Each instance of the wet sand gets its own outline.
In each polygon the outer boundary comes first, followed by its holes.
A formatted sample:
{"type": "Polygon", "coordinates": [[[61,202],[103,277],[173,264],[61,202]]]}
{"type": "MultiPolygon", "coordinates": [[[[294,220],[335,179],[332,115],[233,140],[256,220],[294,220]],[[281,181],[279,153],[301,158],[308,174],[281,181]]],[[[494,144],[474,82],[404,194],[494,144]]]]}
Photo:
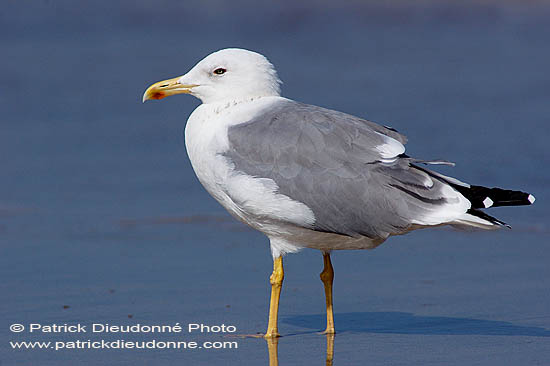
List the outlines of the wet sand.
{"type": "MultiPolygon", "coordinates": [[[[538,197],[534,206],[490,210],[514,229],[488,233],[465,233],[448,229],[424,230],[391,239],[374,251],[334,252],[336,334],[333,347],[333,365],[367,364],[524,365],[544,364],[550,357],[550,238],[548,126],[550,87],[548,35],[550,6],[541,1],[525,7],[514,1],[504,3],[488,2],[452,6],[427,2],[390,8],[372,2],[322,10],[327,6],[271,5],[209,7],[196,2],[151,8],[145,2],[97,3],[86,8],[63,2],[6,5],[9,14],[0,25],[6,56],[0,62],[2,126],[0,137],[0,267],[2,302],[0,306],[0,365],[167,365],[182,364],[265,365],[274,362],[275,347],[261,339],[229,337],[222,333],[126,334],[11,333],[8,328],[13,323],[71,324],[166,325],[197,323],[235,326],[239,335],[265,331],[272,263],[266,238],[232,219],[199,185],[186,156],[182,134],[187,117],[199,102],[190,97],[171,98],[159,103],[141,104],[141,94],[151,82],[181,74],[210,51],[229,46],[251,48],[266,54],[280,71],[284,96],[354,114],[394,127],[409,137],[408,155],[423,158],[442,158],[457,162],[457,167],[438,170],[471,183],[523,189],[538,197]],[[73,341],[78,340],[146,340],[211,342],[237,341],[238,349],[134,350],[12,350],[8,341],[73,341]]],[[[280,365],[326,365],[327,337],[317,334],[325,326],[320,252],[306,250],[286,257],[277,352],[280,365]]]]}

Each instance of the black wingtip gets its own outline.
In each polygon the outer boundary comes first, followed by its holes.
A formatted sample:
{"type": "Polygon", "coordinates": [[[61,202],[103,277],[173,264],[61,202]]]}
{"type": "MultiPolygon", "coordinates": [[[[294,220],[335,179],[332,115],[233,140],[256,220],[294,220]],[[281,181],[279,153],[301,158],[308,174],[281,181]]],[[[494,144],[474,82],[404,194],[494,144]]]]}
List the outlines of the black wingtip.
{"type": "Polygon", "coordinates": [[[509,229],[513,228],[508,224],[494,217],[489,215],[482,211],[475,209],[470,209],[466,212],[474,216],[478,217],[491,223],[496,225],[505,227],[509,229]]]}
{"type": "Polygon", "coordinates": [[[460,187],[452,185],[453,187],[466,197],[472,204],[472,208],[484,208],[508,206],[515,206],[530,205],[535,202],[535,197],[528,193],[520,191],[508,190],[497,188],[489,188],[481,186],[460,187]]]}

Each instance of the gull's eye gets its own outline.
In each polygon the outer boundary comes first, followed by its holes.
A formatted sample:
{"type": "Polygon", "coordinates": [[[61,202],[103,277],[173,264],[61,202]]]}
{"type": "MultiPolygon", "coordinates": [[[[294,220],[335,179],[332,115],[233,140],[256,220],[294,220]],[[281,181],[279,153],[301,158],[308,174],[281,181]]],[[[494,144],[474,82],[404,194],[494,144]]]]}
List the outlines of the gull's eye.
{"type": "Polygon", "coordinates": [[[225,73],[227,70],[223,68],[218,68],[214,70],[213,73],[217,75],[221,75],[225,73]]]}

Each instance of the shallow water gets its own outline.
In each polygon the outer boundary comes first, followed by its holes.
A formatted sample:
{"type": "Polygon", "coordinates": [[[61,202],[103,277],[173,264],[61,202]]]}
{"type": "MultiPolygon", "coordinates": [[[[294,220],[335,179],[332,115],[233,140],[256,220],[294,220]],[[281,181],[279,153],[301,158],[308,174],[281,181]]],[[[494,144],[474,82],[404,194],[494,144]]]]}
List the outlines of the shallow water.
{"type": "MultiPolygon", "coordinates": [[[[439,170],[472,183],[525,189],[538,197],[535,206],[490,210],[514,229],[488,233],[465,233],[444,229],[420,231],[392,239],[374,251],[334,253],[336,319],[333,364],[406,364],[487,365],[544,364],[550,357],[550,235],[548,134],[550,85],[549,63],[550,5],[539,1],[527,6],[518,1],[448,4],[426,1],[385,6],[373,1],[337,7],[329,2],[271,5],[242,2],[184,2],[163,2],[154,8],[147,2],[97,2],[84,8],[66,0],[35,3],[9,2],[0,21],[4,57],[0,62],[2,129],[0,136],[0,268],[1,282],[0,365],[78,365],[269,364],[268,344],[260,339],[227,337],[219,333],[146,334],[84,334],[10,333],[10,324],[179,324],[235,325],[238,335],[265,331],[269,290],[268,279],[272,265],[266,238],[235,221],[200,187],[186,156],[182,134],[186,118],[199,102],[190,97],[175,97],[142,105],[140,99],[145,87],[158,80],[182,74],[206,54],[231,45],[264,52],[279,70],[285,97],[340,110],[393,126],[409,137],[408,155],[423,158],[443,158],[457,162],[457,167],[439,170]],[[239,349],[135,350],[12,350],[8,341],[72,341],[79,340],[237,341],[239,349]]],[[[325,365],[327,338],[316,333],[324,327],[324,298],[318,275],[323,265],[320,253],[309,250],[285,258],[286,275],[281,302],[278,358],[281,365],[325,365]]]]}

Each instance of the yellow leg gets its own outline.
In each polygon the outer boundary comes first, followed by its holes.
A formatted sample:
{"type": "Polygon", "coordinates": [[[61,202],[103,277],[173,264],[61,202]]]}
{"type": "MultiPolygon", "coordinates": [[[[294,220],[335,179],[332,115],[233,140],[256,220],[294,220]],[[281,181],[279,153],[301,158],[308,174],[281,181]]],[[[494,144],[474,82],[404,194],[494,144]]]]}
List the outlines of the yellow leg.
{"type": "Polygon", "coordinates": [[[333,334],[335,333],[333,313],[333,305],[332,288],[334,276],[334,272],[332,266],[329,252],[323,252],[324,267],[322,273],[321,271],[320,277],[324,285],[326,302],[327,324],[326,330],[322,333],[329,334],[333,334]]]}
{"type": "Polygon", "coordinates": [[[270,282],[272,286],[271,295],[269,317],[268,326],[267,331],[264,337],[269,338],[279,337],[277,322],[278,318],[278,313],[279,301],[284,275],[282,256],[278,256],[274,261],[274,267],[273,272],[270,278],[270,282]]]}

